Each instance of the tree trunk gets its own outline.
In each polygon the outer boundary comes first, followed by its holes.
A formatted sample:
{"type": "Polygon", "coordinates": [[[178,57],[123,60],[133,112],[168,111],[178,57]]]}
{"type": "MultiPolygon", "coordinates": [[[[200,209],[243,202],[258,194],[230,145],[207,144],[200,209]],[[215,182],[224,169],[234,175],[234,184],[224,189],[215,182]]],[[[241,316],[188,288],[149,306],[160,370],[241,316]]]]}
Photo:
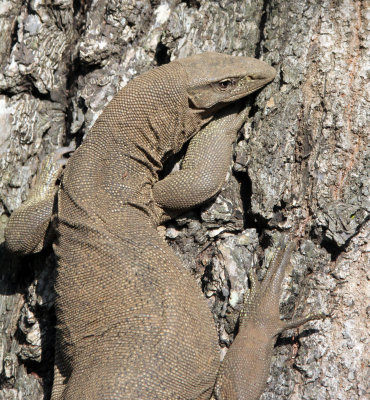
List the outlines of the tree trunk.
{"type": "MultiPolygon", "coordinates": [[[[369,26],[369,1],[351,0],[285,0],[227,1],[69,0],[39,1],[3,0],[0,6],[0,121],[2,128],[0,132],[0,243],[9,214],[24,201],[41,160],[54,149],[72,142],[78,145],[99,114],[115,93],[131,79],[150,68],[197,52],[214,51],[262,58],[278,70],[277,79],[250,101],[250,118],[236,144],[232,176],[218,197],[204,206],[170,222],[165,230],[167,238],[201,285],[217,324],[222,355],[233,339],[241,300],[247,287],[246,270],[269,257],[272,241],[284,231],[300,238],[299,246],[292,258],[292,270],[282,297],[282,318],[321,310],[331,315],[326,320],[309,323],[298,332],[288,331],[277,343],[270,376],[263,399],[366,399],[366,309],[368,206],[368,180],[366,116],[368,110],[369,26]]],[[[49,399],[52,380],[54,331],[53,282],[55,263],[51,249],[34,256],[19,258],[8,254],[1,246],[0,317],[0,399],[49,399]]]]}

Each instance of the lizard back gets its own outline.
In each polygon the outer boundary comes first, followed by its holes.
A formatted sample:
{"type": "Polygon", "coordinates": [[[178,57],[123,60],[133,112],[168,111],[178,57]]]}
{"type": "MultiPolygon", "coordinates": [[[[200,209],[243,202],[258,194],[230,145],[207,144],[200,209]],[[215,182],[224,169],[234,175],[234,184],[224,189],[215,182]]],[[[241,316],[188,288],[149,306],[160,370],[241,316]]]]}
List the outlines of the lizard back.
{"type": "Polygon", "coordinates": [[[143,75],[127,86],[116,96],[99,118],[84,143],[75,152],[68,164],[59,190],[57,225],[58,238],[54,246],[58,261],[56,285],[57,299],[57,369],[68,381],[65,398],[94,399],[116,398],[173,399],[180,392],[184,398],[195,398],[201,393],[210,396],[219,364],[216,333],[211,315],[199,288],[170,248],[157,234],[151,189],[166,154],[178,151],[182,145],[203,124],[200,115],[188,113],[185,93],[186,77],[180,65],[173,63],[143,75]]]}

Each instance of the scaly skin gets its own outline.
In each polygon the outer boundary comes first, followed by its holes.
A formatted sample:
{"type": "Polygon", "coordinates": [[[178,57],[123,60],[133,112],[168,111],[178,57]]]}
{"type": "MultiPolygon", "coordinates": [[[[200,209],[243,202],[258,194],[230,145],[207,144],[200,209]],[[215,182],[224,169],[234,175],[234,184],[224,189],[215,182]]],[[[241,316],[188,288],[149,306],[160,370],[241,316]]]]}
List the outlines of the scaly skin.
{"type": "Polygon", "coordinates": [[[325,318],[324,314],[311,314],[304,317],[288,321],[280,321],[279,303],[281,292],[282,282],[285,275],[285,271],[289,263],[291,253],[295,245],[294,240],[287,244],[287,237],[284,242],[280,243],[275,253],[274,257],[262,282],[258,281],[254,269],[250,270],[249,277],[252,287],[247,293],[244,300],[244,306],[240,316],[239,331],[232,345],[226,355],[222,363],[215,388],[216,400],[257,400],[263,392],[268,377],[273,349],[278,335],[287,329],[296,328],[312,320],[325,318]]]}
{"type": "MultiPolygon", "coordinates": [[[[262,61],[213,53],[199,55],[176,61],[148,72],[135,79],[117,94],[98,119],[81,146],[74,152],[65,169],[54,209],[56,238],[53,247],[57,257],[56,299],[57,333],[55,373],[52,399],[81,400],[133,399],[138,400],[209,399],[215,384],[219,368],[216,332],[211,315],[199,288],[173,252],[157,234],[156,227],[174,211],[184,210],[202,203],[217,193],[224,182],[230,164],[232,143],[246,117],[245,112],[232,105],[223,111],[218,111],[271,82],[276,72],[262,61]],[[179,151],[185,142],[192,138],[182,170],[158,183],[158,174],[168,156],[179,151]],[[219,164],[214,174],[209,170],[219,164]]],[[[41,192],[42,179],[28,201],[10,219],[6,234],[7,248],[21,254],[39,251],[44,244],[52,213],[57,173],[51,174],[44,179],[47,191],[41,192]],[[34,236],[31,246],[29,236],[34,236]]],[[[221,369],[217,384],[217,391],[223,399],[245,398],[233,395],[244,389],[244,383],[232,374],[236,364],[230,359],[233,347],[237,348],[238,336],[221,369]]],[[[262,371],[249,382],[251,386],[264,387],[268,363],[262,365],[256,360],[248,364],[242,363],[240,369],[246,366],[245,375],[252,374],[250,369],[262,371]]],[[[250,346],[242,340],[241,353],[250,346]]],[[[256,307],[257,318],[266,311],[256,307]]],[[[278,303],[278,289],[274,290],[274,301],[278,303]]],[[[273,324],[281,327],[275,318],[273,324]]],[[[279,280],[272,285],[280,286],[279,280]]]]}
{"type": "Polygon", "coordinates": [[[27,201],[18,208],[12,215],[8,222],[5,232],[6,244],[9,250],[17,254],[25,254],[36,253],[40,251],[45,247],[51,244],[54,238],[54,233],[51,226],[54,203],[57,190],[56,183],[60,176],[67,161],[63,156],[75,150],[70,147],[62,147],[55,152],[47,156],[43,161],[40,166],[35,183],[29,193],[27,201]]]}

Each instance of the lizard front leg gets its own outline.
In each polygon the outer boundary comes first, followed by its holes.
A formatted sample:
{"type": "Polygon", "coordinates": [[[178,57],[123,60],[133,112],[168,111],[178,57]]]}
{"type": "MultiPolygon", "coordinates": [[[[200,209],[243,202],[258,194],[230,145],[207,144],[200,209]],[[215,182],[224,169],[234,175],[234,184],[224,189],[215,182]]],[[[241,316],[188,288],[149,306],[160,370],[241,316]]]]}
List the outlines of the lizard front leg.
{"type": "Polygon", "coordinates": [[[244,107],[240,112],[240,104],[234,104],[220,112],[213,120],[191,139],[180,170],[170,174],[153,186],[153,196],[155,203],[167,211],[174,214],[192,208],[205,202],[217,194],[224,184],[232,161],[232,144],[236,139],[238,130],[241,128],[247,117],[247,111],[244,107]]]}
{"type": "Polygon", "coordinates": [[[258,281],[253,268],[249,275],[251,287],[244,300],[244,307],[241,314],[239,331],[232,345],[228,351],[221,365],[215,388],[215,393],[217,400],[258,400],[265,388],[269,372],[273,349],[277,336],[285,330],[298,327],[311,320],[326,318],[324,314],[310,314],[304,317],[288,321],[280,320],[279,306],[282,282],[284,277],[286,268],[289,263],[291,253],[296,243],[291,242],[287,245],[282,243],[277,250],[273,260],[262,282],[258,281]]]}
{"type": "Polygon", "coordinates": [[[25,203],[20,206],[10,217],[5,232],[5,242],[8,249],[13,252],[19,254],[27,254],[39,252],[51,242],[53,235],[50,225],[52,217],[54,204],[55,195],[57,191],[56,183],[67,161],[64,155],[73,151],[73,147],[62,147],[45,158],[42,163],[34,185],[30,192],[29,196],[25,203]]]}

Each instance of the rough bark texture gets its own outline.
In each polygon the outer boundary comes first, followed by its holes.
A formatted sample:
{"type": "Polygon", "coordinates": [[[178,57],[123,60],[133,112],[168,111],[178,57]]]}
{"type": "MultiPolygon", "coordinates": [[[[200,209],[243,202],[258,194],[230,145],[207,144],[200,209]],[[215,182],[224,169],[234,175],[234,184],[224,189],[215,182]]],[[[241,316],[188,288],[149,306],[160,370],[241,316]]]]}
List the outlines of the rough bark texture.
{"type": "MultiPolygon", "coordinates": [[[[264,399],[365,399],[368,381],[365,348],[369,336],[366,321],[366,287],[368,276],[368,163],[366,119],[369,109],[368,71],[369,67],[369,2],[356,0],[320,1],[213,1],[80,0],[37,1],[3,0],[0,6],[0,153],[0,242],[9,215],[26,197],[41,159],[58,147],[71,142],[78,144],[114,93],[133,77],[156,65],[197,52],[211,50],[263,58],[278,70],[278,78],[256,98],[251,107],[250,119],[236,145],[233,173],[223,192],[214,201],[169,223],[165,235],[204,290],[218,327],[223,355],[232,340],[242,296],[247,287],[246,272],[251,265],[259,265],[264,255],[268,258],[271,239],[280,231],[292,231],[302,238],[292,261],[293,268],[282,301],[282,317],[288,317],[310,311],[324,311],[332,315],[324,321],[312,322],[299,332],[285,335],[278,342],[264,399]]],[[[53,284],[54,262],[51,250],[22,259],[10,255],[0,248],[0,399],[48,399],[50,392],[53,358],[53,284]]]]}

